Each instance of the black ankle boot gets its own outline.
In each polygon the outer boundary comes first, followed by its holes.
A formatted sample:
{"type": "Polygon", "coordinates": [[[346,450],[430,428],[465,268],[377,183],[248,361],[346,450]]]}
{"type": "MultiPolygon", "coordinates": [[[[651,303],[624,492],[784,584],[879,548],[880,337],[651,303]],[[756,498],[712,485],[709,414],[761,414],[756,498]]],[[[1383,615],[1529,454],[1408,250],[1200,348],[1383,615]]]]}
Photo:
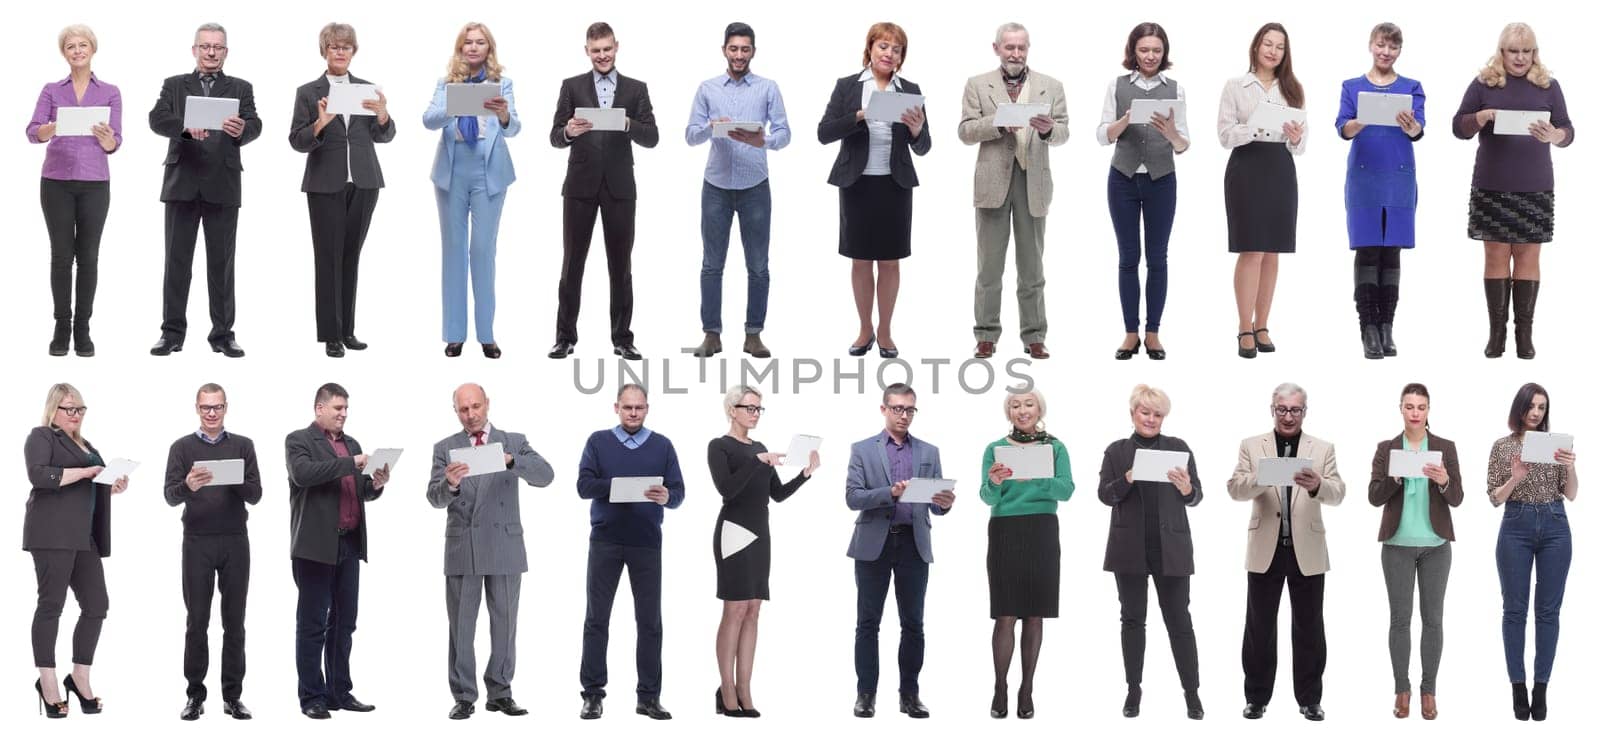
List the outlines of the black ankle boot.
{"type": "Polygon", "coordinates": [[[89,320],[85,316],[75,319],[72,327],[73,343],[76,355],[80,357],[91,357],[95,355],[95,348],[89,332],[89,320]]]}
{"type": "Polygon", "coordinates": [[[1530,714],[1533,721],[1545,721],[1547,714],[1547,682],[1536,682],[1532,691],[1530,710],[1530,714]]]}
{"type": "Polygon", "coordinates": [[[1516,719],[1522,721],[1528,720],[1530,716],[1529,692],[1525,682],[1512,683],[1512,696],[1513,712],[1516,719]]]}
{"type": "Polygon", "coordinates": [[[1532,340],[1532,325],[1540,282],[1535,280],[1511,280],[1512,306],[1514,314],[1515,339],[1518,359],[1532,359],[1536,356],[1532,340]]]}
{"type": "Polygon", "coordinates": [[[1382,359],[1384,355],[1381,342],[1382,338],[1379,326],[1370,324],[1366,324],[1361,326],[1361,335],[1364,357],[1368,359],[1382,359]]]}
{"type": "Polygon", "coordinates": [[[70,336],[72,331],[72,321],[68,319],[56,319],[55,324],[55,329],[48,348],[50,356],[64,356],[68,353],[70,336]]]}
{"type": "Polygon", "coordinates": [[[1137,717],[1140,713],[1142,697],[1142,690],[1140,685],[1134,684],[1129,685],[1122,710],[1123,716],[1127,718],[1137,717]]]}
{"type": "Polygon", "coordinates": [[[1397,355],[1397,349],[1393,337],[1393,328],[1392,323],[1382,323],[1378,326],[1379,334],[1380,348],[1383,356],[1388,357],[1392,357],[1397,355]]]}
{"type": "Polygon", "coordinates": [[[1487,358],[1499,358],[1504,354],[1506,342],[1506,326],[1510,310],[1512,281],[1508,278],[1498,279],[1487,279],[1483,279],[1489,324],[1489,339],[1483,352],[1487,358]]]}

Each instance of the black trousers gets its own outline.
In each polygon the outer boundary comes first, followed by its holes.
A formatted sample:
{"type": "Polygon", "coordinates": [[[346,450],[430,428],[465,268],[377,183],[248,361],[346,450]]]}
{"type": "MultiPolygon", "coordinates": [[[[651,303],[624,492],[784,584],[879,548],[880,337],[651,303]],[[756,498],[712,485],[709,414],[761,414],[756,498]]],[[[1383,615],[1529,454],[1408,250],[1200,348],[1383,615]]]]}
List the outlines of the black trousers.
{"type": "Polygon", "coordinates": [[[1248,703],[1266,705],[1272,697],[1277,667],[1277,616],[1284,586],[1287,582],[1291,611],[1291,636],[1295,698],[1300,706],[1319,704],[1322,696],[1322,678],[1327,658],[1323,613],[1325,575],[1305,576],[1299,570],[1293,547],[1280,545],[1266,573],[1248,573],[1247,610],[1242,653],[1245,698],[1248,703]]]}
{"type": "Polygon", "coordinates": [[[584,272],[597,212],[602,223],[609,278],[611,338],[614,345],[632,344],[631,320],[633,311],[633,293],[631,275],[631,253],[634,241],[636,201],[632,199],[615,199],[604,187],[595,199],[565,198],[563,206],[563,260],[558,291],[556,342],[577,343],[577,327],[584,272]]]}
{"type": "Polygon", "coordinates": [[[318,342],[335,342],[354,335],[354,320],[360,255],[379,196],[379,189],[361,189],[348,182],[343,191],[334,193],[307,193],[307,198],[314,254],[315,308],[318,342]]]}
{"type": "Polygon", "coordinates": [[[109,604],[102,561],[96,550],[80,551],[60,549],[36,549],[31,551],[37,579],[37,604],[33,620],[31,635],[35,667],[56,668],[55,648],[60,620],[69,586],[79,604],[80,614],[73,633],[73,664],[92,665],[103,622],[107,614],[109,604]]]}
{"type": "Polygon", "coordinates": [[[187,615],[183,669],[187,682],[186,697],[207,699],[205,683],[209,661],[208,631],[214,590],[220,589],[223,632],[222,672],[222,693],[225,700],[240,699],[245,668],[245,629],[244,622],[250,574],[250,547],[247,535],[186,535],[182,544],[182,589],[187,615]]]}
{"type": "Polygon", "coordinates": [[[1153,581],[1181,684],[1185,691],[1196,691],[1199,685],[1197,643],[1192,621],[1188,608],[1190,593],[1190,577],[1116,573],[1115,577],[1121,606],[1121,642],[1126,682],[1129,686],[1142,684],[1146,638],[1145,625],[1148,603],[1148,580],[1153,581]]]}
{"type": "Polygon", "coordinates": [[[661,608],[662,576],[661,550],[657,548],[621,545],[598,541],[590,541],[587,571],[587,603],[583,636],[580,680],[585,694],[605,696],[604,688],[608,682],[607,657],[611,611],[623,569],[627,569],[632,593],[637,634],[636,659],[637,677],[636,694],[640,702],[659,698],[662,684],[663,621],[661,608]]]}
{"type": "Polygon", "coordinates": [[[41,178],[40,199],[51,247],[50,281],[55,321],[77,319],[85,323],[92,315],[97,282],[97,267],[99,246],[109,207],[109,181],[81,181],[41,178]],[[73,265],[77,266],[76,289],[76,315],[73,304],[73,265]]]}
{"type": "Polygon", "coordinates": [[[238,208],[195,200],[165,203],[165,262],[163,284],[163,309],[162,336],[182,341],[188,328],[186,317],[197,235],[203,224],[206,244],[206,269],[211,325],[208,341],[219,342],[232,339],[235,319],[235,257],[238,208]]]}
{"type": "Polygon", "coordinates": [[[358,611],[360,578],[360,541],[356,531],[339,538],[336,564],[328,564],[300,558],[290,558],[297,591],[295,654],[300,705],[303,711],[318,701],[333,709],[351,698],[352,686],[350,660],[358,611]]]}

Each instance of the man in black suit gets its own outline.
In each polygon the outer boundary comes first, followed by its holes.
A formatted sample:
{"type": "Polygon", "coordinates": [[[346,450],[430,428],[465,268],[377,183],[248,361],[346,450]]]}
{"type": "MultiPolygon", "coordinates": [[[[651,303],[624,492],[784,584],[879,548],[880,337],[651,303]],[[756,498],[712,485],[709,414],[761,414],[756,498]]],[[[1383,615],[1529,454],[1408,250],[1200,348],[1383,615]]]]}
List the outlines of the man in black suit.
{"type": "Polygon", "coordinates": [[[613,68],[618,45],[610,25],[598,21],[587,28],[585,50],[593,66],[590,71],[563,81],[550,137],[553,147],[570,148],[567,172],[563,187],[563,264],[558,292],[559,300],[555,343],[548,354],[550,358],[566,358],[574,349],[584,270],[597,212],[602,220],[610,284],[610,320],[614,353],[632,361],[642,358],[634,344],[631,323],[632,312],[631,253],[634,237],[636,194],[631,143],[653,148],[660,139],[645,83],[621,75],[613,68]],[[578,108],[625,108],[624,131],[593,131],[593,123],[576,115],[578,108]]]}
{"type": "Polygon", "coordinates": [[[197,65],[193,72],[168,78],[148,118],[152,131],[169,139],[161,196],[165,209],[165,254],[162,337],[151,349],[152,355],[165,356],[182,349],[187,327],[186,315],[196,236],[203,222],[206,238],[208,294],[212,327],[207,339],[212,349],[234,359],[245,355],[232,330],[235,318],[234,277],[235,242],[241,196],[239,148],[257,138],[261,130],[250,83],[223,74],[222,67],[227,56],[226,31],[220,24],[208,23],[198,27],[192,51],[197,65]],[[220,131],[184,128],[187,97],[237,98],[239,113],[224,120],[220,131]]]}
{"type": "Polygon", "coordinates": [[[295,650],[301,711],[312,719],[329,719],[331,709],[366,712],[376,708],[353,698],[349,666],[351,644],[357,616],[360,562],[367,559],[367,533],[364,502],[380,497],[390,475],[386,466],[366,475],[367,457],[356,440],[343,434],[348,407],[348,392],[339,384],[326,383],[317,390],[314,406],[315,420],[311,425],[286,436],[286,460],[290,485],[292,570],[298,591],[295,650]]]}
{"type": "Polygon", "coordinates": [[[297,89],[289,139],[292,148],[307,155],[302,187],[307,196],[315,261],[315,293],[317,336],[329,357],[343,357],[345,349],[362,350],[368,347],[353,332],[359,258],[383,181],[374,144],[392,141],[396,127],[386,108],[386,98],[381,91],[361,105],[370,115],[335,114],[328,111],[330,90],[334,85],[370,84],[348,72],[358,47],[353,26],[330,22],[320,32],[319,44],[327,64],[327,72],[297,89]]]}

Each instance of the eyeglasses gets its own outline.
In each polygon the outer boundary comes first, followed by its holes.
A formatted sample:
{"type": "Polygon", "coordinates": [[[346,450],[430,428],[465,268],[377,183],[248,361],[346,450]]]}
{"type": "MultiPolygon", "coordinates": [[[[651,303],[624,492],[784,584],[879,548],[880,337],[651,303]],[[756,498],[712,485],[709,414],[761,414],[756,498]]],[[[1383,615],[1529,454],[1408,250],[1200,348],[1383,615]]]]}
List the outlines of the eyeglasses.
{"type": "Polygon", "coordinates": [[[913,417],[918,413],[918,408],[914,406],[902,406],[897,405],[893,406],[887,406],[887,410],[895,416],[902,416],[913,417]]]}
{"type": "Polygon", "coordinates": [[[1279,417],[1302,417],[1306,412],[1308,408],[1302,407],[1296,407],[1274,406],[1273,413],[1279,417]]]}
{"type": "Polygon", "coordinates": [[[335,52],[347,54],[353,53],[356,49],[353,45],[345,44],[339,45],[331,45],[325,48],[327,52],[335,52]]]}
{"type": "Polygon", "coordinates": [[[223,412],[227,407],[225,403],[224,404],[208,405],[196,405],[198,411],[204,414],[213,414],[223,412]]]}
{"type": "Polygon", "coordinates": [[[763,406],[755,405],[734,405],[735,408],[743,410],[752,415],[760,415],[764,413],[765,409],[763,406]]]}
{"type": "Polygon", "coordinates": [[[220,44],[197,44],[193,47],[203,53],[210,53],[215,52],[219,53],[227,51],[227,46],[220,44]]]}
{"type": "Polygon", "coordinates": [[[57,406],[57,410],[69,417],[79,417],[85,414],[88,409],[87,406],[57,406]]]}

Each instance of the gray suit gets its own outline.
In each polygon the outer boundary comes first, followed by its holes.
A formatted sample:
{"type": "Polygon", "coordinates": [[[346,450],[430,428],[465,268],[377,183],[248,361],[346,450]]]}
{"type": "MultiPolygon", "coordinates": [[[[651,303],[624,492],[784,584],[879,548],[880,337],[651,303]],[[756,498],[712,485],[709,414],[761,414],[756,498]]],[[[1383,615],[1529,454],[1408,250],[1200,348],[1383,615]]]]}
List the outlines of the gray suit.
{"type": "Polygon", "coordinates": [[[490,700],[511,697],[510,683],[515,671],[515,643],[521,574],[528,570],[519,505],[519,478],[538,488],[553,482],[553,469],[542,457],[531,449],[524,435],[500,430],[490,425],[486,443],[499,442],[514,461],[503,471],[465,477],[456,492],[451,490],[445,478],[450,450],[472,446],[470,434],[461,430],[435,444],[427,499],[434,507],[447,509],[444,560],[449,628],[449,685],[456,701],[473,702],[478,698],[475,670],[474,640],[479,605],[486,592],[490,617],[491,652],[484,678],[490,700]]]}
{"type": "MultiPolygon", "coordinates": [[[[852,444],[846,484],[846,504],[852,510],[859,512],[847,553],[851,559],[871,561],[880,557],[889,532],[895,504],[890,492],[892,484],[886,448],[887,432],[881,432],[874,437],[852,444]]],[[[912,525],[917,550],[924,562],[931,563],[933,559],[930,514],[941,515],[946,512],[934,504],[909,504],[913,512],[912,525]]],[[[933,445],[908,435],[912,443],[913,476],[923,478],[943,478],[939,452],[933,445]]]]}

